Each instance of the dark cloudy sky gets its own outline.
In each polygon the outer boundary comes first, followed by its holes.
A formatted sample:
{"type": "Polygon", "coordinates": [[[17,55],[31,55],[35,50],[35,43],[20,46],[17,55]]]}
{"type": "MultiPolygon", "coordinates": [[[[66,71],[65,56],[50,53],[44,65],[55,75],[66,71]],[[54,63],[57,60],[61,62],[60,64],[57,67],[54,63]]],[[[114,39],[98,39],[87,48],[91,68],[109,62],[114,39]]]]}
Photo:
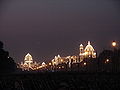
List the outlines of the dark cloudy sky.
{"type": "Polygon", "coordinates": [[[0,40],[4,42],[5,46],[5,49],[9,51],[11,56],[15,59],[16,62],[19,62],[23,60],[23,58],[27,52],[30,52],[33,56],[34,59],[41,62],[44,61],[48,61],[52,59],[55,55],[59,54],[63,56],[71,55],[75,55],[79,53],[79,44],[83,43],[84,44],[86,45],[88,40],[90,40],[97,51],[99,52],[104,48],[105,48],[109,47],[112,40],[116,40],[120,41],[120,1],[118,0],[1,0],[0,3],[0,40]]]}

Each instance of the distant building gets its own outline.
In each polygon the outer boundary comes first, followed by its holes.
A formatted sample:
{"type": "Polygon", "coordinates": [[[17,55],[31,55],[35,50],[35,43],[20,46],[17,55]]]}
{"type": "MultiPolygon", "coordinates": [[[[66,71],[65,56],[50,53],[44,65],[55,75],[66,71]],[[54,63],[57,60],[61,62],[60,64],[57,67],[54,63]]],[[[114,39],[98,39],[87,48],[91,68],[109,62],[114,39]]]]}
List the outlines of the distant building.
{"type": "Polygon", "coordinates": [[[84,50],[84,47],[81,43],[80,47],[80,51],[79,55],[80,57],[80,61],[83,61],[85,57],[86,58],[96,58],[96,53],[93,47],[90,43],[90,41],[88,41],[88,44],[85,48],[84,50]]]}
{"type": "Polygon", "coordinates": [[[69,69],[73,67],[78,67],[82,64],[83,66],[81,67],[87,66],[87,64],[86,60],[90,60],[91,58],[96,58],[96,54],[95,50],[91,44],[89,40],[88,43],[86,47],[84,47],[82,43],[80,46],[79,51],[79,55],[74,55],[70,56],[62,57],[59,55],[55,56],[54,59],[53,59],[48,63],[47,64],[44,62],[41,64],[37,63],[33,61],[32,55],[29,54],[29,53],[25,56],[24,61],[23,63],[22,61],[20,65],[19,63],[19,67],[24,71],[25,70],[29,71],[32,70],[45,70],[43,69],[49,70],[62,69],[69,68],[69,69]],[[88,59],[89,57],[90,59],[88,59]]]}
{"type": "Polygon", "coordinates": [[[89,58],[96,58],[96,53],[93,47],[90,42],[89,40],[88,43],[86,47],[84,48],[83,44],[80,45],[80,51],[78,56],[74,56],[76,55],[72,56],[62,57],[60,55],[56,56],[55,57],[52,61],[52,65],[55,66],[59,65],[60,64],[65,63],[69,65],[70,68],[71,66],[71,64],[78,63],[82,62],[84,59],[89,58]]]}
{"type": "Polygon", "coordinates": [[[33,62],[33,60],[32,55],[30,55],[29,53],[25,56],[24,61],[23,63],[22,61],[20,65],[19,63],[19,67],[23,70],[21,71],[28,70],[26,71],[35,70],[39,67],[39,64],[35,62],[33,62]]]}

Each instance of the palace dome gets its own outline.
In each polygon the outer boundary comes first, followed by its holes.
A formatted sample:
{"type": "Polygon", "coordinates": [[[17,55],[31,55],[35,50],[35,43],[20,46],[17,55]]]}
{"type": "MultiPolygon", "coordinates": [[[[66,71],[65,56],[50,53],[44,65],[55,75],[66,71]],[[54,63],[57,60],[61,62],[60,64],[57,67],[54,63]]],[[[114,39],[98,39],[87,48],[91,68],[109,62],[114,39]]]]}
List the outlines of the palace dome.
{"type": "Polygon", "coordinates": [[[87,52],[94,52],[95,51],[93,47],[90,43],[90,41],[88,41],[88,45],[85,47],[84,51],[87,52]]]}

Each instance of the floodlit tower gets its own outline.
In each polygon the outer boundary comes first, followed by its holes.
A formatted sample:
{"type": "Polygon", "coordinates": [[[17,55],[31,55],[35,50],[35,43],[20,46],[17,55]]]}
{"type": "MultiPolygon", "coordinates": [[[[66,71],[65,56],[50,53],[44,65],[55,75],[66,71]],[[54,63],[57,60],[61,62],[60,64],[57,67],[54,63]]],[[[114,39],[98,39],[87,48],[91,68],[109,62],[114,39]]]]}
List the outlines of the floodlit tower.
{"type": "Polygon", "coordinates": [[[79,56],[80,56],[80,60],[81,62],[84,58],[84,47],[81,43],[80,47],[80,51],[79,56]]]}
{"type": "Polygon", "coordinates": [[[28,65],[28,71],[30,67],[31,69],[31,64],[33,63],[33,59],[31,55],[29,53],[25,56],[24,63],[24,64],[28,65]]]}
{"type": "Polygon", "coordinates": [[[19,64],[19,67],[23,70],[21,71],[28,70],[26,71],[33,70],[37,70],[39,67],[39,63],[35,62],[33,62],[33,59],[31,54],[30,56],[29,52],[24,58],[24,62],[21,62],[21,64],[19,64]]]}

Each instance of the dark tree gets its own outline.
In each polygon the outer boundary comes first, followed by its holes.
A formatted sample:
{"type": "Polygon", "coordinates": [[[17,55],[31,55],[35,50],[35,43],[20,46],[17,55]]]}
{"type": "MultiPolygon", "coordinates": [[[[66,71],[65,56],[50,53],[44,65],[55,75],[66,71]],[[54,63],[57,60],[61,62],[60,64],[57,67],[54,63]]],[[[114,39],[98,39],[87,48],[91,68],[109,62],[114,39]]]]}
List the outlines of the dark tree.
{"type": "Polygon", "coordinates": [[[113,53],[113,51],[109,50],[106,50],[102,51],[99,55],[98,59],[99,63],[99,70],[101,71],[108,72],[112,71],[113,61],[112,63],[113,59],[112,61],[113,53]],[[105,60],[109,59],[111,61],[108,62],[105,60]]]}
{"type": "Polygon", "coordinates": [[[103,60],[108,58],[108,59],[112,57],[113,55],[113,51],[109,50],[104,50],[103,52],[99,54],[99,59],[103,60]]]}
{"type": "Polygon", "coordinates": [[[104,50],[101,54],[100,52],[99,59],[99,64],[102,70],[107,71],[117,72],[120,71],[120,50],[118,49],[114,49],[114,51],[108,50],[104,50]],[[109,61],[107,61],[108,58],[109,61]]]}
{"type": "Polygon", "coordinates": [[[4,44],[0,41],[0,73],[7,73],[14,72],[15,71],[17,67],[15,62],[14,61],[10,56],[9,58],[9,52],[5,51],[3,48],[4,44]]]}

